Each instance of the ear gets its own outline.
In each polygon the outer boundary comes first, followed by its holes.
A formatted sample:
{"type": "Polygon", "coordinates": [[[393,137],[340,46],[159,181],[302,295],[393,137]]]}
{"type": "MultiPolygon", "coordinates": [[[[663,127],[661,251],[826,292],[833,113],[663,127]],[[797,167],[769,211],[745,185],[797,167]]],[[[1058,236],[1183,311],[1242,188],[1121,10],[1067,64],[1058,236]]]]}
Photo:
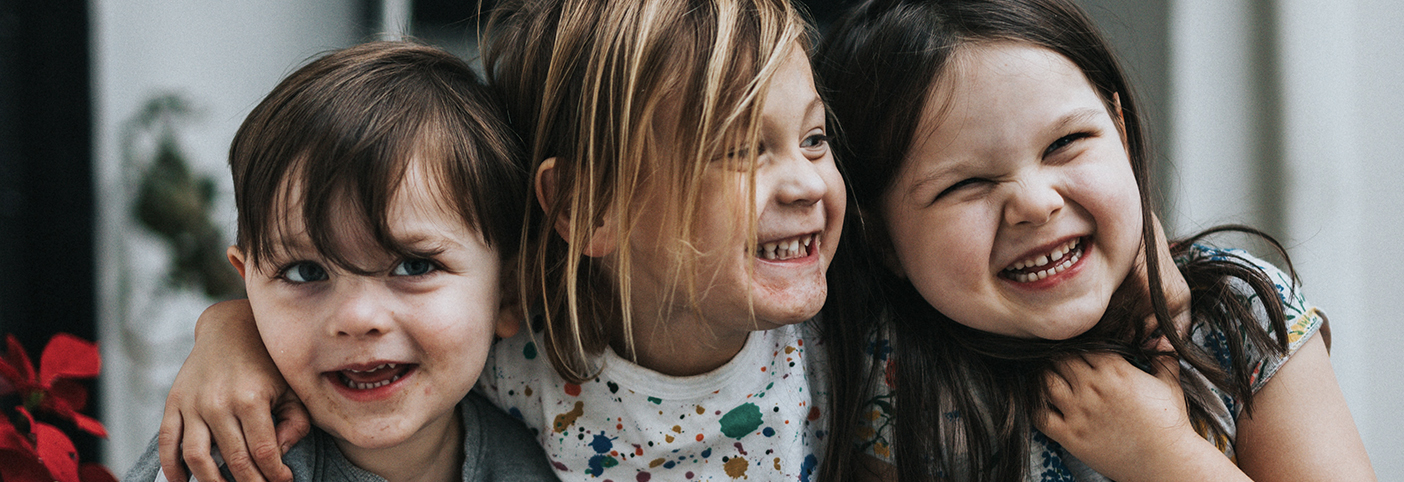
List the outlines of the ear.
{"type": "MultiPolygon", "coordinates": [[[[537,169],[534,182],[536,197],[543,211],[549,216],[554,203],[559,196],[555,166],[557,158],[553,157],[541,162],[537,169]]],[[[612,221],[613,213],[611,208],[600,225],[590,227],[591,231],[582,252],[588,257],[601,257],[612,253],[616,246],[616,238],[612,221]]],[[[554,221],[554,228],[560,237],[570,243],[571,215],[568,210],[562,209],[554,221]]]]}
{"type": "Polygon", "coordinates": [[[520,331],[525,315],[521,299],[518,280],[510,274],[516,270],[504,268],[504,272],[500,279],[501,292],[498,312],[495,321],[494,334],[500,338],[509,338],[514,336],[520,331]]]}
{"type": "Polygon", "coordinates": [[[231,246],[226,249],[226,254],[229,261],[238,272],[241,278],[246,278],[246,267],[244,254],[241,249],[236,246],[231,246]]]}
{"type": "Polygon", "coordinates": [[[1119,93],[1113,93],[1113,105],[1115,109],[1115,118],[1114,120],[1124,146],[1127,146],[1127,134],[1124,115],[1119,97],[1119,93]]]}

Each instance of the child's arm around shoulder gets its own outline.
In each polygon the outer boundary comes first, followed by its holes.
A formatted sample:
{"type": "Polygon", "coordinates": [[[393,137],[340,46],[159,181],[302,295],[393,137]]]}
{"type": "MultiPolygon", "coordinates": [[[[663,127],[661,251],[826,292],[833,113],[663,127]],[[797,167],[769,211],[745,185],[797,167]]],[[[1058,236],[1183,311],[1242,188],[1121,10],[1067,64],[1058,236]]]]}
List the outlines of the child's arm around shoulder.
{"type": "Polygon", "coordinates": [[[1363,444],[1332,369],[1323,336],[1310,337],[1255,396],[1251,416],[1246,412],[1239,418],[1236,448],[1240,467],[1256,481],[1289,480],[1325,480],[1358,481],[1376,480],[1363,444]]]}
{"type": "Polygon", "coordinates": [[[305,408],[292,395],[265,348],[255,326],[248,300],[234,300],[215,304],[202,313],[197,323],[195,346],[180,370],[168,396],[158,439],[162,469],[173,482],[184,482],[187,477],[185,466],[197,480],[212,482],[225,480],[211,454],[211,442],[218,445],[230,472],[240,481],[291,480],[291,471],[282,463],[281,455],[310,430],[310,421],[305,408]]]}

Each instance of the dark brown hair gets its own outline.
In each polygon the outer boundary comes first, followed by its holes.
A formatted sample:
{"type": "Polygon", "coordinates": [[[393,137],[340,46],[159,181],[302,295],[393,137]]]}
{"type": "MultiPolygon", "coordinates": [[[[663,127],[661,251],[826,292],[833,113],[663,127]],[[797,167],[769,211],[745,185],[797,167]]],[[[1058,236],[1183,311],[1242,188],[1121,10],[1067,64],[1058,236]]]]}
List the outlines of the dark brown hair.
{"type": "Polygon", "coordinates": [[[519,224],[528,186],[515,141],[503,123],[491,94],[467,64],[443,50],[407,42],[373,42],[330,53],[304,66],[282,81],[247,117],[234,138],[229,159],[238,210],[238,244],[253,261],[277,256],[277,243],[268,242],[284,233],[287,210],[295,200],[313,247],[329,261],[350,272],[365,273],[371,268],[353,265],[337,243],[336,230],[356,221],[344,217],[356,215],[371,238],[387,252],[399,257],[423,257],[408,250],[389,230],[388,208],[414,162],[423,172],[444,211],[456,213],[506,260],[515,256],[520,233],[519,224]],[[352,212],[339,211],[349,199],[352,212]]]}
{"type": "MultiPolygon", "coordinates": [[[[1028,340],[969,329],[932,308],[910,283],[887,270],[879,256],[891,249],[878,207],[911,149],[932,87],[960,48],[979,42],[1012,41],[1050,49],[1070,60],[1082,71],[1114,119],[1117,96],[1123,113],[1126,147],[1140,193],[1143,225],[1142,246],[1155,246],[1150,155],[1137,101],[1111,50],[1087,17],[1071,0],[872,0],[855,7],[834,26],[818,49],[815,68],[835,119],[837,159],[845,168],[851,195],[844,240],[830,269],[830,297],[823,313],[827,340],[848,340],[830,352],[834,376],[833,443],[825,468],[826,480],[846,480],[852,476],[859,449],[842,441],[853,440],[872,385],[882,374],[865,351],[874,333],[892,333],[894,396],[893,454],[901,480],[1022,480],[1028,468],[1029,434],[1047,395],[1042,380],[1056,359],[1085,352],[1116,352],[1145,367],[1156,353],[1145,347],[1149,339],[1164,334],[1180,358],[1205,375],[1218,389],[1251,404],[1250,375],[1241,337],[1230,337],[1231,364],[1224,366],[1188,341],[1173,325],[1160,281],[1158,256],[1146,256],[1150,300],[1137,289],[1119,288],[1102,320],[1090,331],[1066,341],[1028,340]],[[1147,328],[1140,321],[1153,312],[1160,326],[1147,328]]],[[[1190,245],[1215,229],[1172,244],[1172,254],[1185,262],[1180,268],[1192,290],[1191,317],[1227,333],[1240,333],[1259,345],[1286,350],[1283,310],[1274,285],[1263,272],[1230,259],[1190,256],[1190,245]],[[1245,281],[1263,302],[1277,338],[1253,321],[1250,304],[1235,297],[1230,281],[1245,281]]],[[[1185,385],[1191,418],[1202,421],[1211,393],[1206,386],[1185,385]]],[[[1234,227],[1263,237],[1281,253],[1276,242],[1252,229],[1234,227]]]]}
{"type": "Polygon", "coordinates": [[[673,276],[683,282],[682,293],[666,293],[695,305],[700,292],[694,252],[685,245],[695,237],[695,220],[701,205],[700,176],[731,148],[741,144],[754,154],[769,80],[792,49],[807,47],[807,22],[788,0],[632,0],[628,1],[510,0],[499,5],[490,18],[483,54],[489,80],[507,102],[511,126],[526,143],[529,169],[534,172],[545,159],[555,158],[555,190],[544,195],[552,204],[528,209],[522,252],[523,292],[536,297],[528,304],[541,313],[544,347],[560,376],[575,383],[595,376],[591,360],[616,338],[623,340],[623,356],[632,357],[630,243],[640,210],[646,209],[669,213],[674,257],[673,276]],[[593,230],[602,226],[613,231],[616,242],[611,273],[582,251],[593,230]],[[655,205],[642,206],[645,182],[665,192],[655,205]],[[554,224],[568,218],[568,232],[557,235],[554,224]]]}

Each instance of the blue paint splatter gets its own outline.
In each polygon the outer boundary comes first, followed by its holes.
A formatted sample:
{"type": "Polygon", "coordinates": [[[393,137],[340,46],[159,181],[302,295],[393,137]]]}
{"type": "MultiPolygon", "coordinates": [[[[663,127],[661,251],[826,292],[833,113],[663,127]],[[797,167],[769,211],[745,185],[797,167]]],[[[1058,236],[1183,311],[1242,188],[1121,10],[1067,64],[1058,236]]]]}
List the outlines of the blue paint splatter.
{"type": "Polygon", "coordinates": [[[812,454],[808,454],[803,461],[800,470],[800,482],[810,482],[813,473],[817,466],[817,458],[812,454]]]}
{"type": "Polygon", "coordinates": [[[590,443],[591,448],[595,450],[595,452],[601,454],[609,452],[612,448],[612,440],[601,434],[596,434],[590,443]]]}
{"type": "Polygon", "coordinates": [[[703,458],[709,458],[712,452],[712,449],[710,447],[701,452],[701,457],[703,458]]]}
{"type": "Polygon", "coordinates": [[[767,427],[763,429],[762,434],[766,437],[770,437],[774,436],[776,432],[773,428],[769,427],[767,427]]]}

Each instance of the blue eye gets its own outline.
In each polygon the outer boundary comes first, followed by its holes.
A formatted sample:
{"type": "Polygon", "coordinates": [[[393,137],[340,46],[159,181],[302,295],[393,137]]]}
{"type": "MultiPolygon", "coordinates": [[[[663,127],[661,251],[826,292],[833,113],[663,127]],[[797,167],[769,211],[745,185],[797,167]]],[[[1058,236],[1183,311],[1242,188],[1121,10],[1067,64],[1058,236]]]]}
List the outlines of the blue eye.
{"type": "Polygon", "coordinates": [[[815,134],[804,139],[801,144],[801,148],[811,148],[823,146],[828,143],[831,139],[829,136],[822,134],[815,134]]]}
{"type": "Polygon", "coordinates": [[[281,277],[286,280],[293,283],[305,283],[328,280],[329,276],[325,269],[317,263],[303,261],[294,263],[283,269],[281,273],[281,277]]]}
{"type": "Polygon", "coordinates": [[[418,276],[427,274],[437,269],[433,262],[425,259],[409,259],[401,262],[395,266],[391,273],[393,276],[418,276]]]}

